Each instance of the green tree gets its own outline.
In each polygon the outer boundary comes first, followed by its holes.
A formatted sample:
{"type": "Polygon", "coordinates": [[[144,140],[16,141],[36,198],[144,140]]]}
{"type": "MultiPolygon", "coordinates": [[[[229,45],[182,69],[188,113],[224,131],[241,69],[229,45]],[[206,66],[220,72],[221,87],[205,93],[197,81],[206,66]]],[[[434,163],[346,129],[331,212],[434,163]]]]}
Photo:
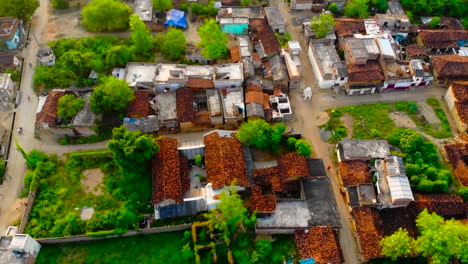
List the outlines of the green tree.
{"type": "Polygon", "coordinates": [[[372,0],[372,5],[378,12],[379,13],[386,13],[386,12],[388,8],[388,4],[387,0],[372,0]]]}
{"type": "Polygon", "coordinates": [[[380,245],[382,248],[382,254],[387,257],[390,257],[394,261],[401,257],[405,257],[413,254],[414,250],[413,246],[414,240],[409,235],[407,231],[400,228],[390,236],[385,237],[380,241],[380,245]]]}
{"type": "Polygon", "coordinates": [[[236,138],[243,144],[261,149],[270,149],[275,151],[279,149],[279,144],[281,140],[281,136],[284,132],[286,127],[284,123],[278,123],[273,126],[271,126],[263,119],[244,122],[239,129],[238,133],[236,134],[236,138]]]}
{"type": "Polygon", "coordinates": [[[52,0],[52,6],[56,9],[65,9],[69,7],[69,2],[65,0],[52,0]]]}
{"type": "Polygon", "coordinates": [[[194,161],[197,166],[201,166],[202,164],[202,156],[200,154],[196,154],[198,155],[195,155],[194,161]]]}
{"type": "Polygon", "coordinates": [[[173,5],[171,0],[152,0],[153,4],[153,8],[157,10],[165,12],[166,11],[173,9],[173,5]]]}
{"type": "Polygon", "coordinates": [[[24,21],[25,23],[30,22],[35,11],[39,6],[39,0],[4,0],[0,2],[0,16],[12,16],[24,21]]]}
{"type": "Polygon", "coordinates": [[[138,15],[132,15],[130,19],[130,27],[132,32],[130,37],[136,53],[139,54],[145,55],[152,51],[154,47],[153,43],[153,39],[150,32],[146,27],[146,26],[141,20],[138,15]]]}
{"type": "Polygon", "coordinates": [[[328,10],[334,14],[336,14],[338,11],[338,7],[336,3],[332,3],[328,6],[328,10]]]}
{"type": "Polygon", "coordinates": [[[222,32],[215,19],[207,19],[203,25],[199,27],[198,32],[201,40],[198,45],[202,48],[201,54],[206,57],[212,60],[216,60],[227,56],[229,51],[227,47],[227,44],[229,41],[226,34],[222,32]]]}
{"type": "Polygon", "coordinates": [[[134,99],[134,95],[132,90],[128,86],[125,80],[120,80],[113,77],[107,77],[100,80],[102,83],[96,86],[92,93],[90,97],[90,106],[93,112],[97,114],[107,113],[114,112],[124,112],[127,108],[129,103],[134,99]]]}
{"type": "Polygon", "coordinates": [[[334,23],[334,19],[333,14],[329,14],[323,13],[318,17],[313,17],[312,22],[311,20],[310,28],[315,31],[316,35],[316,38],[321,39],[325,37],[332,29],[333,31],[334,23]]]}
{"type": "Polygon", "coordinates": [[[129,18],[132,13],[132,9],[127,5],[119,1],[113,0],[93,0],[82,9],[82,17],[83,19],[82,24],[86,30],[93,32],[114,31],[123,31],[127,29],[129,25],[129,18]]]}
{"type": "Polygon", "coordinates": [[[440,216],[435,213],[428,213],[426,208],[424,211],[419,214],[416,220],[416,225],[420,234],[415,243],[416,251],[426,257],[430,257],[432,263],[438,264],[447,263],[453,258],[459,259],[462,263],[466,263],[468,260],[468,226],[460,222],[453,219],[446,221],[440,216]]]}
{"type": "Polygon", "coordinates": [[[296,141],[295,146],[296,150],[299,155],[308,156],[310,156],[312,153],[312,149],[311,145],[307,140],[303,139],[300,139],[296,141]]]}
{"type": "Polygon", "coordinates": [[[77,98],[75,95],[71,94],[66,94],[59,99],[58,104],[58,109],[57,113],[58,117],[59,117],[65,120],[69,120],[73,118],[83,107],[85,103],[85,100],[81,98],[77,98]]]}
{"type": "Polygon", "coordinates": [[[441,22],[441,21],[440,17],[434,17],[430,20],[429,24],[429,28],[432,29],[437,29],[439,26],[441,22]]]}
{"type": "Polygon", "coordinates": [[[251,256],[250,263],[266,263],[266,261],[269,257],[271,253],[272,249],[272,246],[270,240],[260,239],[255,242],[255,249],[252,254],[251,256]]]}
{"type": "Polygon", "coordinates": [[[251,0],[241,0],[241,6],[250,6],[251,2],[251,0]]]}
{"type": "Polygon", "coordinates": [[[293,137],[289,137],[287,140],[287,148],[290,150],[294,150],[296,145],[297,140],[295,140],[297,139],[293,137]]]}
{"type": "Polygon", "coordinates": [[[275,31],[275,35],[281,47],[286,47],[288,45],[288,41],[291,40],[291,36],[288,32],[282,33],[284,34],[276,33],[275,31]]]}
{"type": "Polygon", "coordinates": [[[165,40],[161,48],[161,51],[164,56],[170,60],[174,61],[183,59],[185,57],[185,53],[187,48],[185,35],[182,30],[176,29],[171,27],[166,34],[165,40]]]}
{"type": "Polygon", "coordinates": [[[106,68],[109,69],[120,66],[124,66],[129,62],[134,61],[135,57],[133,50],[129,47],[127,46],[119,45],[113,47],[109,49],[106,55],[105,62],[106,60],[106,68]]]}
{"type": "Polygon", "coordinates": [[[368,5],[368,0],[352,0],[348,2],[347,2],[344,7],[344,12],[345,16],[349,17],[353,17],[366,18],[369,16],[368,5]]]}

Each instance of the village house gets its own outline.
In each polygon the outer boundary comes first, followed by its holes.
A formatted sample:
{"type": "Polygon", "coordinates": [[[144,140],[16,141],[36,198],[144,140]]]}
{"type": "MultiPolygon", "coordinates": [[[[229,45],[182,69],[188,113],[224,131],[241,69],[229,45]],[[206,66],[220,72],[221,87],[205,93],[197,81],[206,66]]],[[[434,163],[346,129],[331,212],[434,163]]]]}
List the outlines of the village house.
{"type": "Polygon", "coordinates": [[[278,94],[271,95],[269,99],[270,101],[271,116],[273,120],[280,121],[292,120],[292,110],[288,96],[282,93],[280,93],[278,94]]]}
{"type": "Polygon", "coordinates": [[[296,231],[294,235],[295,240],[299,253],[300,263],[307,263],[308,260],[312,263],[331,263],[335,264],[344,263],[344,261],[338,236],[338,232],[329,226],[316,226],[308,229],[296,231]]]}
{"type": "Polygon", "coordinates": [[[468,128],[468,81],[462,81],[458,82],[453,82],[449,87],[444,97],[447,104],[449,110],[454,120],[458,130],[461,133],[466,132],[468,128]]]}
{"type": "Polygon", "coordinates": [[[139,17],[141,21],[145,22],[149,22],[152,21],[153,15],[153,2],[150,0],[135,0],[134,14],[135,13],[139,17]]]}
{"type": "Polygon", "coordinates": [[[16,57],[18,51],[14,50],[0,50],[0,73],[4,73],[6,69],[15,69],[19,68],[20,64],[20,60],[16,57]]]}
{"type": "Polygon", "coordinates": [[[416,38],[416,43],[421,46],[428,48],[433,54],[450,53],[456,53],[460,47],[468,46],[468,30],[439,29],[440,30],[420,30],[416,38]]]}
{"type": "Polygon", "coordinates": [[[314,40],[309,43],[309,47],[308,51],[309,59],[311,63],[314,74],[317,79],[317,84],[319,88],[331,88],[335,86],[344,86],[348,80],[348,76],[347,67],[345,63],[341,61],[337,53],[333,44],[328,40],[314,40]]]}
{"type": "Polygon", "coordinates": [[[293,10],[311,10],[313,2],[313,0],[291,0],[290,5],[290,9],[293,10]]]}
{"type": "Polygon", "coordinates": [[[431,59],[433,67],[433,75],[436,80],[440,83],[449,83],[453,81],[460,80],[468,80],[468,56],[450,55],[432,55],[431,59]]]}
{"type": "Polygon", "coordinates": [[[280,12],[279,8],[277,6],[273,7],[264,7],[263,9],[265,17],[267,20],[268,24],[272,29],[273,31],[277,33],[281,33],[281,34],[285,32],[285,25],[284,20],[280,12]]]}
{"type": "Polygon", "coordinates": [[[236,34],[238,35],[247,34],[248,29],[249,25],[249,19],[263,19],[264,17],[261,6],[242,7],[236,6],[238,7],[222,7],[218,10],[218,14],[216,19],[219,23],[222,32],[229,34],[236,34]]]}
{"type": "Polygon", "coordinates": [[[154,92],[150,90],[138,90],[134,92],[135,98],[129,105],[127,111],[127,117],[123,121],[124,126],[130,131],[135,131],[139,130],[143,133],[150,133],[155,132],[159,130],[159,122],[158,118],[155,114],[154,110],[151,106],[152,99],[154,96],[154,92]]]}
{"type": "Polygon", "coordinates": [[[468,143],[464,142],[460,143],[450,144],[443,145],[450,164],[452,168],[453,173],[455,177],[462,186],[468,186],[468,143]]]}
{"type": "Polygon", "coordinates": [[[364,35],[367,34],[365,24],[363,19],[353,18],[336,18],[335,21],[335,28],[336,34],[338,37],[338,45],[339,49],[344,50],[344,40],[347,38],[354,37],[355,34],[360,34],[364,35]]]}
{"type": "Polygon", "coordinates": [[[252,81],[247,84],[245,97],[246,111],[247,118],[252,119],[258,118],[267,119],[271,118],[271,113],[269,101],[269,95],[263,92],[261,84],[257,82],[252,81]]]}
{"type": "Polygon", "coordinates": [[[254,45],[254,49],[259,55],[260,59],[267,59],[271,57],[280,53],[280,46],[276,36],[273,30],[268,24],[266,19],[260,18],[262,19],[250,19],[249,26],[249,35],[251,40],[254,45]]]}
{"type": "Polygon", "coordinates": [[[68,92],[61,89],[54,89],[47,94],[49,95],[39,97],[39,101],[36,113],[36,121],[35,125],[36,133],[40,133],[43,131],[49,131],[53,134],[59,136],[87,136],[96,135],[96,132],[92,128],[96,119],[98,118],[91,110],[89,103],[89,98],[92,93],[85,93],[82,97],[85,101],[83,108],[75,115],[69,123],[64,122],[67,120],[61,120],[57,115],[59,99],[68,92]]]}
{"type": "Polygon", "coordinates": [[[385,79],[382,69],[379,63],[375,61],[369,61],[366,65],[349,64],[347,68],[348,70],[348,82],[345,87],[345,91],[347,95],[361,94],[372,94],[379,91],[385,79]]]}
{"type": "Polygon", "coordinates": [[[196,64],[200,64],[204,65],[213,63],[212,62],[211,59],[207,58],[201,54],[201,48],[194,47],[192,46],[188,46],[186,52],[185,56],[187,60],[187,61],[196,64]]]}
{"type": "Polygon", "coordinates": [[[289,88],[295,88],[299,87],[299,85],[302,75],[302,64],[299,55],[301,51],[301,47],[298,41],[288,41],[288,47],[283,49],[281,54],[284,58],[288,72],[289,78],[289,88]]]}
{"type": "Polygon", "coordinates": [[[23,22],[13,17],[0,17],[0,29],[1,27],[0,36],[0,50],[12,50],[19,49],[25,34],[22,23],[23,22]]]}
{"type": "Polygon", "coordinates": [[[381,29],[386,30],[401,32],[408,32],[410,29],[411,24],[409,19],[406,15],[402,14],[403,15],[395,14],[376,14],[374,17],[375,22],[378,24],[381,29]]]}
{"type": "Polygon", "coordinates": [[[223,110],[224,121],[227,125],[237,127],[241,125],[245,117],[245,109],[243,89],[242,87],[238,87],[240,88],[221,89],[222,106],[223,110]]]}
{"type": "Polygon", "coordinates": [[[24,264],[35,263],[41,248],[40,244],[30,236],[27,234],[17,234],[17,227],[12,227],[10,226],[6,232],[5,236],[0,237],[0,263],[17,264],[24,264]]]}

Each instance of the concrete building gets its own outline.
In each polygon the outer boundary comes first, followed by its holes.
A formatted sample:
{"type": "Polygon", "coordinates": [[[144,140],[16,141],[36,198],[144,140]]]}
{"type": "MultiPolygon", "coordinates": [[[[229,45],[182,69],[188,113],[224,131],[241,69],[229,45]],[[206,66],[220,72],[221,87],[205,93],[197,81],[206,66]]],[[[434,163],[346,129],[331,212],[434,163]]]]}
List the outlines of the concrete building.
{"type": "Polygon", "coordinates": [[[317,40],[309,43],[309,48],[308,52],[310,61],[315,75],[317,79],[317,83],[318,87],[323,88],[331,88],[335,86],[342,86],[347,83],[348,77],[346,66],[341,62],[333,44],[329,41],[326,40],[322,41],[317,40]]]}
{"type": "Polygon", "coordinates": [[[126,65],[124,77],[128,84],[131,88],[135,88],[139,87],[152,89],[154,86],[154,80],[156,75],[157,63],[147,63],[131,62],[126,65]]]}
{"type": "Polygon", "coordinates": [[[376,14],[374,17],[375,22],[379,25],[380,28],[385,30],[386,29],[393,31],[402,32],[408,32],[410,28],[411,24],[409,18],[404,14],[401,15],[397,14],[376,14]]]}
{"type": "Polygon", "coordinates": [[[178,131],[177,115],[176,92],[166,92],[162,93],[156,95],[154,102],[155,111],[159,121],[159,129],[166,129],[170,131],[178,131]]]}
{"type": "Polygon", "coordinates": [[[191,47],[192,48],[187,48],[186,55],[186,60],[195,64],[203,64],[201,65],[211,64],[211,59],[205,57],[201,54],[201,50],[203,49],[199,48],[191,47]]]}
{"type": "Polygon", "coordinates": [[[274,7],[264,7],[264,13],[269,25],[272,28],[274,32],[279,33],[284,33],[285,31],[285,25],[284,20],[280,12],[279,8],[276,6],[274,7]]]}
{"type": "Polygon", "coordinates": [[[291,0],[290,5],[290,9],[293,10],[311,10],[313,2],[313,0],[291,0]]]}
{"type": "Polygon", "coordinates": [[[139,131],[143,133],[150,133],[154,132],[159,131],[159,124],[158,117],[153,115],[150,116],[138,118],[124,118],[123,123],[124,126],[130,131],[139,131]]]}
{"type": "Polygon", "coordinates": [[[221,88],[222,102],[225,123],[230,125],[239,126],[245,118],[245,107],[244,102],[243,87],[238,87],[240,88],[222,89],[221,88]]]}
{"type": "Polygon", "coordinates": [[[214,86],[219,89],[224,88],[233,88],[242,86],[244,80],[243,73],[243,63],[232,63],[230,64],[220,64],[214,66],[214,86]]]}
{"type": "Polygon", "coordinates": [[[238,35],[247,34],[247,30],[249,25],[249,19],[259,18],[263,18],[262,8],[259,6],[252,6],[250,7],[221,7],[218,12],[217,19],[218,22],[222,31],[229,34],[236,34],[238,35]]]}
{"type": "Polygon", "coordinates": [[[153,4],[152,0],[135,0],[135,2],[134,13],[139,16],[139,17],[141,21],[146,22],[152,21],[153,11],[153,4]]]}
{"type": "Polygon", "coordinates": [[[269,99],[270,101],[270,106],[272,114],[272,119],[275,120],[288,120],[292,119],[292,110],[288,96],[285,95],[285,94],[281,94],[277,96],[275,95],[271,95],[269,99]]]}
{"type": "Polygon", "coordinates": [[[301,47],[298,41],[288,41],[288,48],[282,50],[282,55],[284,58],[288,72],[289,78],[289,88],[297,88],[301,79],[302,73],[302,64],[299,55],[301,51],[301,47]]]}
{"type": "Polygon", "coordinates": [[[458,82],[455,82],[451,84],[444,97],[447,104],[449,110],[455,122],[457,129],[460,133],[465,133],[468,129],[468,81],[462,81],[458,82]]]}
{"type": "Polygon", "coordinates": [[[25,34],[23,29],[22,22],[16,18],[12,17],[0,17],[0,26],[2,30],[0,32],[0,50],[10,50],[19,49],[21,43],[25,34]]]}
{"type": "Polygon", "coordinates": [[[339,162],[351,160],[361,160],[368,161],[372,159],[383,159],[390,155],[390,150],[387,140],[373,140],[357,139],[345,138],[338,142],[336,146],[337,156],[339,162]]]}
{"type": "Polygon", "coordinates": [[[10,236],[2,236],[0,239],[0,263],[11,264],[26,264],[35,263],[37,257],[41,248],[40,244],[30,236],[26,234],[18,234],[14,233],[12,237],[10,236]]]}
{"type": "Polygon", "coordinates": [[[424,87],[431,84],[434,79],[430,73],[428,64],[421,60],[410,60],[408,64],[397,61],[393,61],[381,60],[381,65],[385,76],[385,80],[381,92],[385,92],[389,91],[400,90],[413,89],[419,87],[424,87]]]}

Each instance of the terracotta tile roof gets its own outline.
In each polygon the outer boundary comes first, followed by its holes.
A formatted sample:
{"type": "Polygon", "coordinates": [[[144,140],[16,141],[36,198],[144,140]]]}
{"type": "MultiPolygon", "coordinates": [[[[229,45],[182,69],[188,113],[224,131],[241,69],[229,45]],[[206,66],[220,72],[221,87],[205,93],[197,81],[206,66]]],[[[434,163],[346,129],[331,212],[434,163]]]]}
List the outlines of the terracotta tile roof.
{"type": "Polygon", "coordinates": [[[247,178],[247,171],[241,144],[236,138],[230,137],[222,137],[216,132],[212,132],[204,137],[205,151],[205,162],[208,180],[212,184],[214,189],[218,189],[231,184],[234,179],[237,179],[237,184],[240,186],[247,187],[250,185],[247,178]]]}
{"type": "Polygon", "coordinates": [[[256,184],[263,188],[270,188],[275,192],[281,192],[282,190],[282,186],[281,181],[279,177],[279,173],[278,166],[273,166],[275,167],[256,169],[253,170],[253,175],[255,184],[256,184]]]}
{"type": "Polygon", "coordinates": [[[425,46],[431,48],[454,48],[458,47],[457,41],[462,40],[468,40],[468,30],[460,30],[440,29],[435,30],[421,30],[418,35],[424,45],[425,46]]]}
{"type": "Polygon", "coordinates": [[[46,124],[50,127],[54,127],[56,124],[57,113],[58,103],[59,99],[64,95],[65,95],[65,90],[53,90],[48,93],[48,94],[44,104],[41,110],[41,112],[37,113],[36,118],[36,124],[46,124]]]}
{"type": "Polygon", "coordinates": [[[135,93],[135,98],[130,104],[127,111],[127,116],[130,117],[135,118],[139,118],[146,117],[153,114],[150,103],[150,98],[153,93],[152,91],[141,90],[133,92],[135,93]]]}
{"type": "Polygon", "coordinates": [[[207,111],[199,111],[194,114],[194,118],[193,121],[195,125],[200,126],[210,126],[211,124],[211,120],[210,113],[207,111]]]}
{"type": "Polygon", "coordinates": [[[349,64],[348,67],[348,78],[349,82],[366,82],[381,81],[385,80],[385,79],[381,66],[375,61],[370,61],[366,63],[368,64],[363,65],[349,64]]]}
{"type": "Polygon", "coordinates": [[[406,55],[410,57],[423,56],[428,55],[428,51],[425,48],[415,44],[413,44],[405,47],[406,53],[406,55]]]}
{"type": "Polygon", "coordinates": [[[372,177],[369,166],[367,162],[358,160],[352,161],[343,161],[339,163],[339,173],[345,187],[352,185],[356,185],[368,183],[372,183],[372,177]]]}
{"type": "Polygon", "coordinates": [[[435,212],[439,215],[446,217],[458,216],[462,216],[465,214],[463,206],[463,201],[461,197],[457,195],[447,194],[414,194],[415,201],[410,204],[413,206],[420,212],[426,209],[430,212],[435,212]]]}
{"type": "Polygon", "coordinates": [[[249,82],[247,85],[246,92],[255,91],[262,92],[263,90],[261,85],[257,83],[253,82],[249,82]]]}
{"type": "Polygon", "coordinates": [[[186,82],[185,86],[191,88],[214,88],[214,83],[212,79],[194,78],[188,78],[187,82],[186,82]]]}
{"type": "Polygon", "coordinates": [[[245,102],[246,104],[254,102],[255,103],[259,103],[257,104],[263,105],[264,97],[264,96],[263,92],[254,91],[250,91],[246,93],[246,97],[245,102]]]}
{"type": "Polygon", "coordinates": [[[239,62],[241,58],[240,55],[240,48],[241,47],[237,46],[230,49],[231,61],[231,62],[235,63],[239,62]]]}
{"type": "Polygon", "coordinates": [[[383,232],[381,226],[381,221],[379,213],[377,209],[371,208],[365,208],[362,207],[353,209],[352,214],[355,222],[356,230],[357,235],[361,250],[361,255],[363,260],[367,261],[371,259],[379,257],[382,255],[381,250],[379,243],[383,236],[383,232]]]}
{"type": "Polygon", "coordinates": [[[177,139],[164,137],[157,141],[161,149],[157,154],[153,156],[152,163],[152,174],[153,184],[152,203],[156,204],[168,199],[173,199],[176,203],[181,203],[183,194],[182,189],[179,158],[178,145],[177,139]]]}
{"type": "Polygon", "coordinates": [[[263,94],[264,98],[263,99],[263,106],[265,110],[269,110],[270,109],[270,105],[269,96],[268,94],[263,94]]]}
{"type": "Polygon", "coordinates": [[[279,173],[282,183],[291,181],[296,180],[302,177],[308,177],[309,175],[308,167],[307,162],[305,157],[297,154],[298,153],[289,153],[281,156],[278,160],[278,165],[279,173]]]}
{"type": "Polygon", "coordinates": [[[340,244],[336,234],[331,227],[327,226],[318,226],[316,227],[312,227],[307,230],[307,232],[301,230],[295,232],[295,239],[299,253],[300,259],[306,259],[313,258],[317,264],[340,264],[344,262],[342,256],[340,244]]]}
{"type": "Polygon", "coordinates": [[[451,85],[453,93],[455,97],[458,102],[468,102],[468,81],[456,81],[458,82],[453,82],[451,85]]]}
{"type": "Polygon", "coordinates": [[[336,32],[339,37],[352,37],[355,33],[366,34],[365,24],[363,19],[355,18],[336,18],[335,21],[335,28],[336,32]]]}
{"type": "Polygon", "coordinates": [[[183,87],[185,88],[180,88],[176,90],[176,104],[177,118],[178,122],[182,123],[185,122],[190,122],[194,120],[193,94],[192,90],[189,88],[183,87]]]}
{"type": "Polygon", "coordinates": [[[468,78],[468,57],[461,56],[457,55],[436,55],[432,57],[432,61],[433,67],[437,74],[437,78],[444,79],[450,78],[455,79],[459,79],[468,78]]]}
{"type": "Polygon", "coordinates": [[[456,177],[463,186],[468,186],[468,143],[463,144],[459,143],[460,144],[448,144],[444,146],[447,156],[452,167],[454,173],[456,177]]]}
{"type": "Polygon", "coordinates": [[[261,187],[259,186],[252,186],[251,190],[252,192],[251,200],[252,206],[252,210],[256,211],[259,213],[271,213],[275,211],[276,205],[276,197],[274,193],[264,194],[261,187]]]}
{"type": "Polygon", "coordinates": [[[249,19],[249,28],[252,34],[252,39],[254,42],[261,41],[264,49],[265,54],[268,56],[276,52],[280,52],[280,46],[275,34],[271,27],[268,24],[266,19],[249,19]]]}
{"type": "MultiPolygon", "coordinates": [[[[459,20],[451,17],[440,17],[441,21],[441,24],[445,26],[445,29],[459,30],[463,30],[463,26],[459,20]]],[[[420,30],[426,29],[430,29],[429,27],[429,23],[425,24],[415,25],[413,25],[410,27],[414,30],[412,31],[415,32],[419,29],[420,30]]]]}

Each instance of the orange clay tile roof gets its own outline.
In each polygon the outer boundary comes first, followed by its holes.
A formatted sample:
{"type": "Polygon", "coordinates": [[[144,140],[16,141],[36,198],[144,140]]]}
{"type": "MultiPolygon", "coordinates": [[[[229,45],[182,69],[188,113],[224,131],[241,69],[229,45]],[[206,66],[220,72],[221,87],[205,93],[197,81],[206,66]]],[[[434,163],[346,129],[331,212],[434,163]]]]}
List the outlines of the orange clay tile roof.
{"type": "Polygon", "coordinates": [[[176,105],[177,118],[178,122],[182,123],[186,122],[190,122],[194,120],[193,94],[192,90],[189,88],[183,87],[185,88],[180,88],[176,90],[176,105]]]}
{"type": "Polygon", "coordinates": [[[207,173],[208,181],[213,184],[213,189],[218,189],[231,184],[234,179],[237,179],[237,185],[239,186],[246,187],[251,186],[247,178],[247,171],[242,149],[242,145],[236,138],[230,137],[222,137],[216,132],[212,132],[204,137],[205,151],[205,164],[207,173]]]}
{"type": "Polygon", "coordinates": [[[251,103],[257,103],[263,106],[264,96],[263,92],[254,91],[250,91],[246,93],[246,97],[245,102],[246,104],[251,103]]]}
{"type": "Polygon", "coordinates": [[[273,166],[275,167],[254,169],[253,172],[254,181],[255,183],[263,188],[270,188],[275,192],[280,192],[282,191],[282,187],[281,182],[279,177],[279,173],[278,166],[273,166]]]}
{"type": "Polygon", "coordinates": [[[56,124],[57,113],[58,103],[59,99],[64,95],[65,95],[65,91],[63,90],[53,90],[48,93],[48,94],[44,104],[41,110],[41,112],[37,113],[36,120],[36,124],[48,124],[49,127],[54,127],[56,124]]]}
{"type": "Polygon", "coordinates": [[[385,79],[381,66],[375,61],[368,61],[367,63],[363,65],[349,64],[348,67],[348,76],[349,82],[363,82],[382,81],[385,79]]]}
{"type": "Polygon", "coordinates": [[[187,82],[186,82],[185,86],[191,88],[214,88],[214,84],[213,80],[209,79],[197,78],[188,78],[187,82]]]}
{"type": "Polygon", "coordinates": [[[454,82],[451,86],[454,96],[456,100],[455,105],[457,112],[457,113],[463,123],[468,124],[468,81],[460,81],[458,82],[454,82]]]}
{"type": "Polygon", "coordinates": [[[281,156],[278,160],[278,165],[279,173],[282,183],[291,181],[296,180],[302,177],[308,177],[309,175],[308,167],[307,162],[305,157],[297,154],[298,153],[289,153],[281,156]]]}
{"type": "Polygon", "coordinates": [[[153,156],[152,165],[152,180],[153,184],[152,203],[157,204],[168,199],[173,199],[176,203],[181,203],[183,194],[182,187],[179,158],[178,145],[177,139],[164,137],[157,141],[161,149],[157,154],[153,156]]]}
{"type": "Polygon", "coordinates": [[[339,37],[352,37],[355,33],[366,34],[365,24],[363,19],[355,18],[336,18],[335,21],[335,28],[336,32],[339,37]]]}
{"type": "Polygon", "coordinates": [[[468,143],[463,144],[459,143],[457,144],[448,144],[444,146],[450,163],[453,169],[455,176],[463,186],[468,186],[468,143]]]}
{"type": "Polygon", "coordinates": [[[252,210],[256,211],[259,213],[271,213],[275,211],[276,205],[276,197],[274,193],[264,194],[261,187],[259,186],[252,186],[251,190],[252,192],[251,200],[252,206],[252,210]]]}
{"type": "Polygon", "coordinates": [[[437,74],[437,78],[442,79],[451,78],[455,79],[459,79],[468,78],[468,57],[464,56],[454,55],[432,55],[432,61],[433,67],[437,74]]]}
{"type": "Polygon", "coordinates": [[[457,48],[458,46],[457,41],[462,40],[468,40],[468,30],[460,30],[440,29],[435,30],[421,30],[418,35],[424,45],[429,48],[457,48]]]}
{"type": "Polygon", "coordinates": [[[434,212],[439,215],[447,217],[456,216],[462,216],[465,214],[463,206],[463,201],[461,197],[457,195],[449,194],[414,194],[415,201],[411,204],[420,212],[426,209],[430,212],[434,212]]]}
{"type": "Polygon", "coordinates": [[[259,18],[255,19],[249,19],[249,28],[251,32],[252,37],[254,41],[261,41],[264,49],[265,54],[268,56],[276,52],[280,52],[280,46],[275,34],[271,27],[268,24],[267,20],[263,18],[259,18]]]}
{"type": "Polygon", "coordinates": [[[254,82],[250,82],[248,84],[247,83],[246,92],[255,91],[262,92],[263,90],[260,84],[258,84],[254,82]]]}
{"type": "Polygon", "coordinates": [[[405,47],[406,52],[407,56],[413,57],[416,56],[428,55],[428,53],[427,49],[418,45],[414,44],[413,44],[405,47]]]}
{"type": "Polygon", "coordinates": [[[235,63],[239,62],[241,58],[240,55],[240,48],[241,47],[237,46],[230,49],[231,61],[231,62],[235,63]]]}
{"type": "Polygon", "coordinates": [[[371,259],[379,257],[382,255],[381,250],[379,243],[383,236],[383,232],[381,228],[381,219],[378,210],[374,208],[361,208],[363,207],[353,209],[352,214],[355,222],[356,230],[357,235],[361,250],[361,255],[363,260],[367,261],[371,259]]]}
{"type": "Polygon", "coordinates": [[[127,115],[128,116],[134,118],[139,118],[146,117],[152,114],[153,112],[151,108],[150,102],[150,98],[153,93],[152,91],[140,90],[139,91],[135,91],[135,98],[130,104],[128,108],[127,115]]]}
{"type": "Polygon", "coordinates": [[[295,239],[299,253],[300,259],[306,259],[313,258],[317,264],[339,264],[343,263],[343,262],[340,244],[336,234],[331,227],[327,226],[318,226],[309,228],[307,233],[301,230],[295,232],[295,239]]]}
{"type": "Polygon", "coordinates": [[[343,161],[339,163],[339,173],[345,187],[353,185],[356,185],[368,183],[372,183],[372,177],[368,163],[364,161],[356,160],[351,161],[343,161]]]}

